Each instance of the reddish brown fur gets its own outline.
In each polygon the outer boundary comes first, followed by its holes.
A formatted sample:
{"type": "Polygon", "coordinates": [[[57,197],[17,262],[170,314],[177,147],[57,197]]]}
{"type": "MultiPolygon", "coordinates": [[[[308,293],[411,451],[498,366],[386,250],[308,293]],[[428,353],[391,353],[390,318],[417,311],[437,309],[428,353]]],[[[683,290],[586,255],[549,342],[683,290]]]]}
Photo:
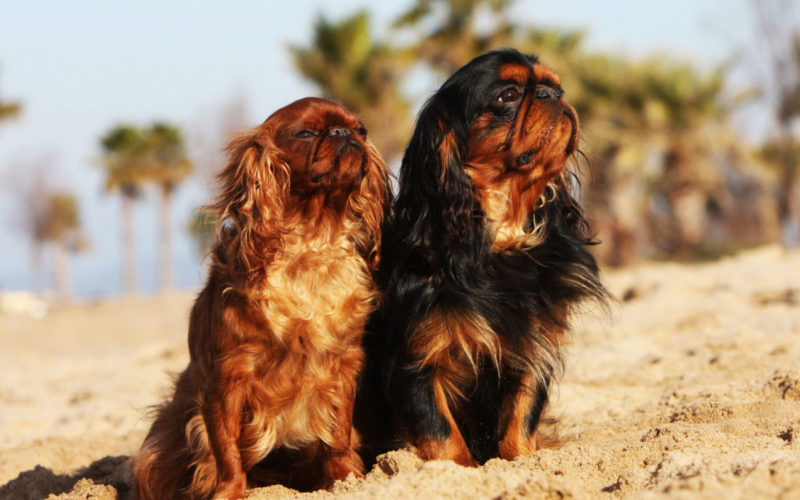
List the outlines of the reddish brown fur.
{"type": "Polygon", "coordinates": [[[506,64],[505,66],[501,67],[498,75],[500,80],[505,81],[512,81],[520,84],[524,84],[530,75],[529,69],[516,64],[506,64]]]}
{"type": "Polygon", "coordinates": [[[549,82],[554,85],[560,86],[561,82],[559,77],[551,70],[542,64],[538,63],[533,66],[533,75],[535,80],[541,82],[549,82]]]}
{"type": "Polygon", "coordinates": [[[378,154],[363,136],[360,122],[339,105],[319,99],[302,99],[276,112],[259,127],[230,141],[230,162],[221,173],[222,190],[214,207],[219,215],[218,238],[208,282],[194,304],[189,325],[190,364],[177,381],[173,398],[158,408],[155,421],[135,461],[134,473],[140,498],[240,498],[249,482],[284,482],[302,490],[328,486],[351,473],[363,473],[351,424],[357,376],[363,362],[361,339],[366,319],[378,297],[370,274],[376,267],[382,219],[390,198],[386,171],[378,154]],[[319,133],[311,139],[298,135],[303,129],[319,133]]]}

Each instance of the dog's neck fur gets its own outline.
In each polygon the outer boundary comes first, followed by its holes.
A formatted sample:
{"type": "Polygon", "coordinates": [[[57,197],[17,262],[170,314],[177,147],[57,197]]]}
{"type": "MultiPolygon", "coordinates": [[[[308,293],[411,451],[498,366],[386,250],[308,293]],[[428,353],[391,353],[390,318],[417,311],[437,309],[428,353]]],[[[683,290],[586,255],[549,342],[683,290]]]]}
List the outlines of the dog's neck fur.
{"type": "Polygon", "coordinates": [[[543,188],[539,187],[541,183],[530,174],[504,175],[486,182],[476,183],[478,198],[485,215],[485,220],[488,226],[492,243],[491,248],[492,252],[501,252],[516,249],[532,248],[542,242],[541,225],[535,222],[533,227],[527,227],[530,215],[541,202],[543,188]]]}

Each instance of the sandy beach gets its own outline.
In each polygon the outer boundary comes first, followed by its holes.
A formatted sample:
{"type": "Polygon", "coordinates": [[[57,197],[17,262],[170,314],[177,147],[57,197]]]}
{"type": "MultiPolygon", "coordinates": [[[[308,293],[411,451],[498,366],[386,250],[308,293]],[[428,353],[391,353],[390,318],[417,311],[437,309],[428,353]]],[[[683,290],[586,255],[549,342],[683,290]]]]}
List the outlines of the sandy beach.
{"type": "MultiPolygon", "coordinates": [[[[650,263],[604,273],[604,281],[618,300],[608,311],[589,308],[576,319],[564,374],[548,412],[558,422],[559,446],[510,461],[495,459],[478,468],[464,468],[442,461],[423,463],[406,449],[386,453],[364,479],[351,478],[326,491],[303,494],[278,486],[248,490],[248,498],[437,499],[682,498],[768,499],[800,497],[800,252],[769,245],[710,263],[696,264],[650,263]]],[[[149,426],[148,406],[158,403],[170,384],[170,374],[182,370],[187,363],[186,328],[194,292],[177,292],[169,295],[120,299],[52,307],[41,320],[20,314],[0,316],[0,499],[88,498],[99,499],[128,498],[131,486],[129,456],[137,450],[149,426]]]]}

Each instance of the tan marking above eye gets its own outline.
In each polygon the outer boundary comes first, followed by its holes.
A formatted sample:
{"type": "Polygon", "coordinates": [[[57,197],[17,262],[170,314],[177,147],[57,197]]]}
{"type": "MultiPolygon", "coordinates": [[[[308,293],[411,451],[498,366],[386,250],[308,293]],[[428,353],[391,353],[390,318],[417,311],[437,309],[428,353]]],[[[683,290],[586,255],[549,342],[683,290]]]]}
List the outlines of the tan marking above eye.
{"type": "Polygon", "coordinates": [[[553,84],[553,86],[560,86],[560,79],[555,73],[545,66],[539,63],[535,63],[533,71],[536,82],[541,82],[546,81],[553,84]]]}
{"type": "Polygon", "coordinates": [[[502,81],[514,81],[520,85],[524,85],[530,75],[530,68],[514,63],[510,63],[500,67],[499,76],[502,81]]]}

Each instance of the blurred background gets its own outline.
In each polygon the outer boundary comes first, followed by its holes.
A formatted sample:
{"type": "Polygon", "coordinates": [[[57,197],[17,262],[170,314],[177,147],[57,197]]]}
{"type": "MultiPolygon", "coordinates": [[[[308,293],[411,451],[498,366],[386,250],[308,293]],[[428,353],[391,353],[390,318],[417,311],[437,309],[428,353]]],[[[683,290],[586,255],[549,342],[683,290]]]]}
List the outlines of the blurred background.
{"type": "Polygon", "coordinates": [[[623,266],[647,260],[703,261],[769,242],[795,247],[800,239],[798,177],[800,149],[800,19],[798,2],[783,0],[675,0],[668,2],[565,0],[407,0],[392,2],[294,0],[287,5],[253,0],[97,2],[29,0],[0,6],[0,292],[23,290],[60,299],[86,299],[199,287],[204,279],[203,260],[214,234],[201,207],[213,197],[215,171],[223,165],[222,149],[229,134],[260,124],[273,110],[306,95],[335,98],[359,114],[389,165],[396,169],[419,107],[454,70],[485,50],[507,46],[535,54],[557,72],[582,121],[582,203],[602,244],[594,249],[604,266],[623,266]]]}

